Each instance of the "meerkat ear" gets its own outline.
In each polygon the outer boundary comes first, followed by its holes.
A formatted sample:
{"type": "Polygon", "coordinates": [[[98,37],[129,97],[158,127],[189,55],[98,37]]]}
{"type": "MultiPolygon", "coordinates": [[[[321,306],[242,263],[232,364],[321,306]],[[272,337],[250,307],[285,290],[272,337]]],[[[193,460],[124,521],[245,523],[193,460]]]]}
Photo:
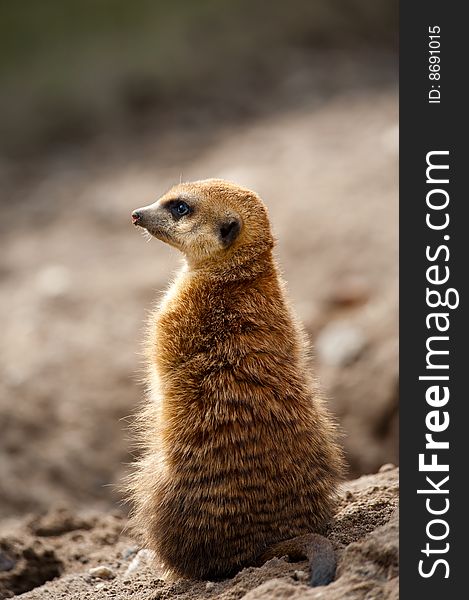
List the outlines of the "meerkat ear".
{"type": "Polygon", "coordinates": [[[239,234],[241,229],[241,223],[239,218],[233,216],[228,218],[222,222],[219,226],[219,235],[222,245],[227,248],[235,241],[239,234]]]}

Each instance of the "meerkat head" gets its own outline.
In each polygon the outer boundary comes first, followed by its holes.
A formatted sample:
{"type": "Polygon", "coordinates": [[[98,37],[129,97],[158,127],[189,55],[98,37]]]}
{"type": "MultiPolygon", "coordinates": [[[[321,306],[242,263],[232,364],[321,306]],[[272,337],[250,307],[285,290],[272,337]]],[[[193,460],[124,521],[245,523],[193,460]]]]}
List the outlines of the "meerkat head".
{"type": "Polygon", "coordinates": [[[179,249],[185,256],[190,266],[202,266],[208,263],[221,261],[247,252],[252,256],[274,246],[266,209],[259,197],[253,192],[223,180],[210,179],[176,185],[154,203],[133,211],[132,218],[134,225],[144,228],[153,236],[179,249]]]}

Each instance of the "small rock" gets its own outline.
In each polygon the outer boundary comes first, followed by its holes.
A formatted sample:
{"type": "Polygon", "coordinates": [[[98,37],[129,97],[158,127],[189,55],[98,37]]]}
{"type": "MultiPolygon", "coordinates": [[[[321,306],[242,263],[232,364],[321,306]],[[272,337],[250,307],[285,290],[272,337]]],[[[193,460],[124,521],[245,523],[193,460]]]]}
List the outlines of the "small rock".
{"type": "Polygon", "coordinates": [[[348,365],[358,358],[366,346],[366,338],[359,328],[346,321],[336,321],[329,324],[321,331],[316,340],[316,350],[320,362],[326,365],[338,367],[348,365]]]}
{"type": "Polygon", "coordinates": [[[211,581],[208,581],[206,584],[206,590],[208,591],[212,590],[215,586],[215,583],[211,581]]]}
{"type": "Polygon", "coordinates": [[[385,463],[379,468],[379,472],[381,473],[390,471],[396,468],[394,464],[390,463],[385,463]]]}
{"type": "Polygon", "coordinates": [[[122,551],[122,557],[125,561],[129,559],[133,556],[137,554],[138,550],[138,546],[132,546],[122,551]]]}
{"type": "Polygon", "coordinates": [[[302,580],[306,575],[305,571],[301,570],[295,570],[294,573],[294,578],[297,580],[302,580]]]}
{"type": "Polygon", "coordinates": [[[154,554],[151,550],[147,549],[141,549],[136,555],[130,563],[124,575],[125,579],[132,575],[150,562],[153,560],[154,554]]]}
{"type": "Polygon", "coordinates": [[[116,575],[113,570],[106,566],[101,565],[103,566],[99,566],[89,569],[89,573],[92,577],[101,579],[105,579],[107,580],[115,578],[116,575]]]}

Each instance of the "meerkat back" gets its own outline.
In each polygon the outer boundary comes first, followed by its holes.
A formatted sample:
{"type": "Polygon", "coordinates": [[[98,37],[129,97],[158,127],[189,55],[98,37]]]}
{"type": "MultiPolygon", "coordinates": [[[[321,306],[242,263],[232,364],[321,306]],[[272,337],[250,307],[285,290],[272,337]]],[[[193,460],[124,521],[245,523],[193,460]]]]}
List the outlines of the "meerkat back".
{"type": "Polygon", "coordinates": [[[135,525],[143,534],[143,544],[154,550],[161,564],[174,575],[195,578],[223,578],[254,562],[276,544],[296,536],[321,531],[334,509],[336,490],[343,463],[334,425],[312,383],[306,339],[288,304],[272,251],[274,243],[266,208],[255,193],[221,180],[208,180],[176,186],[155,203],[133,212],[134,223],[184,253],[185,266],[150,319],[147,349],[149,399],[140,419],[143,453],[131,481],[135,525]]]}

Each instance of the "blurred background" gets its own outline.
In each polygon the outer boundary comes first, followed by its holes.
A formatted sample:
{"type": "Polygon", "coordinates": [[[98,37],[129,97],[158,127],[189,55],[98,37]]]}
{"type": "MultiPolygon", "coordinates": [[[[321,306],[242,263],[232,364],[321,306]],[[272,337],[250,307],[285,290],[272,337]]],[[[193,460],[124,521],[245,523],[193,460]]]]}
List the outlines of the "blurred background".
{"type": "Polygon", "coordinates": [[[0,518],[55,506],[116,508],[121,500],[118,487],[131,459],[129,423],[143,397],[140,350],[146,314],[180,262],[178,254],[154,239],[149,244],[131,224],[130,211],[151,202],[179,180],[221,176],[257,190],[268,206],[278,242],[277,252],[293,303],[312,340],[317,374],[326,398],[342,427],[351,477],[375,471],[384,463],[397,461],[398,378],[397,363],[397,2],[393,0],[237,0],[161,1],[87,0],[63,2],[44,0],[37,2],[1,2],[0,15],[0,518]]]}

